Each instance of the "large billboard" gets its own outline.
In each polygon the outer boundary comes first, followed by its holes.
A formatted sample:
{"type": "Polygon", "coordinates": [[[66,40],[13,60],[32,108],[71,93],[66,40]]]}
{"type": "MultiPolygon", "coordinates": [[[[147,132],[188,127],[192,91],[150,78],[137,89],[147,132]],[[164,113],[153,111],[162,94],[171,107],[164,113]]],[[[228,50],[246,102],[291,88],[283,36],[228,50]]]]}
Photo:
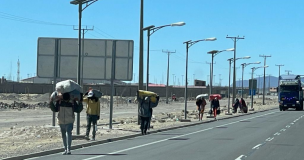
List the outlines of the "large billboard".
{"type": "MultiPolygon", "coordinates": [[[[111,80],[112,58],[112,54],[116,55],[115,56],[115,80],[131,81],[133,76],[133,60],[134,44],[133,40],[124,40],[102,39],[84,39],[83,47],[83,51],[81,59],[82,64],[81,68],[83,71],[83,79],[96,80],[111,80]],[[113,48],[113,42],[115,42],[115,48],[113,48]]],[[[37,76],[44,78],[53,78],[55,73],[57,73],[56,77],[66,79],[76,79],[77,75],[78,61],[78,38],[38,38],[37,59],[37,76]]]]}

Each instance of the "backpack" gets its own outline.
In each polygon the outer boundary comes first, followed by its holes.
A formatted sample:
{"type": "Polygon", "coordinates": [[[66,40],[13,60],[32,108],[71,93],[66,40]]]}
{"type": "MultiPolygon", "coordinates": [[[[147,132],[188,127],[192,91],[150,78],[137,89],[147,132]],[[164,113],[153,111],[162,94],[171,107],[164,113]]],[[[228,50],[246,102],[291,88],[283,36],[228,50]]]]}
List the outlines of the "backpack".
{"type": "MultiPolygon", "coordinates": [[[[52,100],[49,104],[50,109],[54,112],[58,112],[59,111],[59,107],[56,106],[52,100]]],[[[55,101],[55,103],[56,103],[56,102],[55,101]]]]}
{"type": "Polygon", "coordinates": [[[80,101],[78,105],[74,105],[73,103],[73,111],[77,113],[79,113],[83,110],[83,106],[82,102],[81,103],[80,101]]]}

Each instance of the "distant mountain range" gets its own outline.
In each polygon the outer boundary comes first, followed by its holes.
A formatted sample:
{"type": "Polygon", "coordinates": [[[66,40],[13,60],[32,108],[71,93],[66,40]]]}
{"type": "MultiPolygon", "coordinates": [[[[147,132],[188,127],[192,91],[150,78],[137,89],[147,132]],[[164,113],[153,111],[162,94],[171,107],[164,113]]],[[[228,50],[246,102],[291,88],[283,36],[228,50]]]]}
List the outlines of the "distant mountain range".
{"type": "MultiPolygon", "coordinates": [[[[278,85],[278,77],[273,76],[266,76],[265,79],[266,88],[269,88],[269,81],[270,83],[270,87],[277,87],[278,85]],[[270,77],[270,81],[269,78],[270,77]]],[[[262,75],[259,79],[259,77],[255,77],[255,79],[257,79],[258,86],[257,87],[259,88],[263,88],[263,77],[262,75]]],[[[241,80],[239,81],[240,80],[236,81],[236,85],[237,87],[241,87],[242,86],[242,82],[241,80]]],[[[245,87],[249,87],[249,80],[244,80],[244,82],[243,86],[245,87]]],[[[304,78],[302,78],[302,82],[304,82],[304,78]]],[[[231,87],[233,84],[232,82],[231,87]]]]}
{"type": "MultiPolygon", "coordinates": [[[[278,85],[278,77],[272,76],[266,76],[265,79],[266,88],[269,88],[269,83],[270,85],[270,87],[277,87],[278,85]]],[[[257,84],[258,86],[256,87],[261,88],[263,88],[263,75],[262,77],[258,78],[260,77],[254,78],[257,79],[257,84]]],[[[237,82],[236,80],[236,86],[238,87],[242,87],[242,80],[238,80],[237,82]]],[[[249,87],[249,80],[244,80],[243,85],[245,87],[249,87]]],[[[233,85],[233,84],[234,83],[230,84],[233,85]]]]}

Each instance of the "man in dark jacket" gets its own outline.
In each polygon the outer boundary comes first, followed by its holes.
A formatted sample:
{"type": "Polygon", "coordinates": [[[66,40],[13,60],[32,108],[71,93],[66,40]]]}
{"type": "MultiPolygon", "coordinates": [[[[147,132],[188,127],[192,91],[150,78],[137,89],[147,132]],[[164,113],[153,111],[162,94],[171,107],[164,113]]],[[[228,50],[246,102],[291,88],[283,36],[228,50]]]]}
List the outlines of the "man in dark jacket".
{"type": "Polygon", "coordinates": [[[138,102],[141,104],[139,109],[138,112],[139,115],[141,119],[141,131],[142,135],[146,134],[146,132],[148,128],[150,121],[150,120],[152,116],[152,108],[150,106],[150,98],[148,97],[144,97],[144,99],[140,99],[139,97],[138,102]]]}
{"type": "Polygon", "coordinates": [[[214,118],[216,121],[217,111],[217,110],[220,106],[219,101],[217,97],[216,97],[212,100],[211,104],[213,109],[214,118]]]}

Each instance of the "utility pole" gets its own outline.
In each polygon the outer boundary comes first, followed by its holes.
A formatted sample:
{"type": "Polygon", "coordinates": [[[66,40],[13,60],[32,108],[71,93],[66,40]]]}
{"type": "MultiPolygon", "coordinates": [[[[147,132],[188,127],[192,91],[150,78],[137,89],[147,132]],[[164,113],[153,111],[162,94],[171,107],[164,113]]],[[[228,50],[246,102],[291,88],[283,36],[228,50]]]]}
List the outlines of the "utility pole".
{"type": "MultiPolygon", "coordinates": [[[[84,35],[87,31],[92,30],[94,30],[94,25],[92,28],[88,28],[86,25],[85,28],[80,29],[82,30],[82,42],[81,46],[82,44],[81,50],[82,48],[82,52],[81,56],[82,54],[81,58],[82,56],[81,61],[81,69],[80,73],[81,71],[80,84],[79,84],[82,88],[83,86],[83,74],[84,58],[85,55],[84,50],[84,35]]],[[[73,26],[74,31],[75,30],[79,30],[79,28],[75,28],[75,26],[73,26]]]]}
{"type": "Polygon", "coordinates": [[[278,64],[274,65],[279,67],[279,69],[278,82],[278,86],[279,88],[279,83],[280,71],[281,66],[285,66],[282,64],[280,64],[276,65],[278,64]]]}
{"type": "MultiPolygon", "coordinates": [[[[266,68],[264,67],[264,71],[263,84],[263,105],[265,105],[265,80],[266,68]]],[[[271,55],[266,56],[268,55],[259,55],[259,57],[263,57],[264,59],[264,65],[265,67],[266,65],[266,58],[271,57],[271,55]]]]}
{"type": "Polygon", "coordinates": [[[233,65],[233,95],[232,100],[234,101],[236,97],[236,69],[235,71],[236,67],[236,42],[241,39],[245,39],[243,35],[243,37],[236,36],[238,37],[229,37],[227,34],[226,38],[229,38],[233,40],[234,42],[234,53],[233,62],[234,60],[233,65]]]}
{"type": "Polygon", "coordinates": [[[169,79],[169,73],[170,59],[170,54],[172,53],[176,53],[176,51],[172,52],[174,51],[167,51],[169,50],[165,51],[164,50],[161,52],[166,53],[167,53],[168,57],[167,62],[167,77],[166,92],[166,102],[168,105],[168,93],[169,79]]]}
{"type": "Polygon", "coordinates": [[[172,74],[173,86],[175,85],[174,76],[176,74],[172,74]]]}
{"type": "MultiPolygon", "coordinates": [[[[139,62],[138,83],[138,90],[142,90],[144,88],[143,85],[143,72],[144,64],[143,66],[144,56],[143,54],[144,50],[143,36],[144,30],[143,31],[144,19],[144,0],[141,0],[140,3],[140,25],[139,30],[140,34],[139,41],[139,62]]],[[[138,116],[138,123],[136,124],[140,125],[140,116],[138,116]]],[[[138,111],[139,109],[141,104],[139,102],[138,105],[138,111]]]]}
{"type": "Polygon", "coordinates": [[[285,70],[285,72],[287,72],[288,76],[290,72],[293,72],[290,70],[285,70]]]}
{"type": "MultiPolygon", "coordinates": [[[[18,57],[17,68],[17,82],[20,82],[20,62],[18,57]]],[[[54,83],[55,83],[55,82],[54,81],[54,83]]]]}
{"type": "Polygon", "coordinates": [[[221,83],[222,79],[221,78],[221,74],[219,74],[219,85],[221,88],[221,83]]]}
{"type": "Polygon", "coordinates": [[[263,76],[261,75],[255,75],[259,77],[258,81],[257,79],[258,91],[258,99],[259,97],[261,86],[260,76],[263,76]]]}
{"type": "Polygon", "coordinates": [[[270,84],[270,78],[271,74],[268,74],[268,91],[270,94],[270,87],[271,89],[270,84]]]}

